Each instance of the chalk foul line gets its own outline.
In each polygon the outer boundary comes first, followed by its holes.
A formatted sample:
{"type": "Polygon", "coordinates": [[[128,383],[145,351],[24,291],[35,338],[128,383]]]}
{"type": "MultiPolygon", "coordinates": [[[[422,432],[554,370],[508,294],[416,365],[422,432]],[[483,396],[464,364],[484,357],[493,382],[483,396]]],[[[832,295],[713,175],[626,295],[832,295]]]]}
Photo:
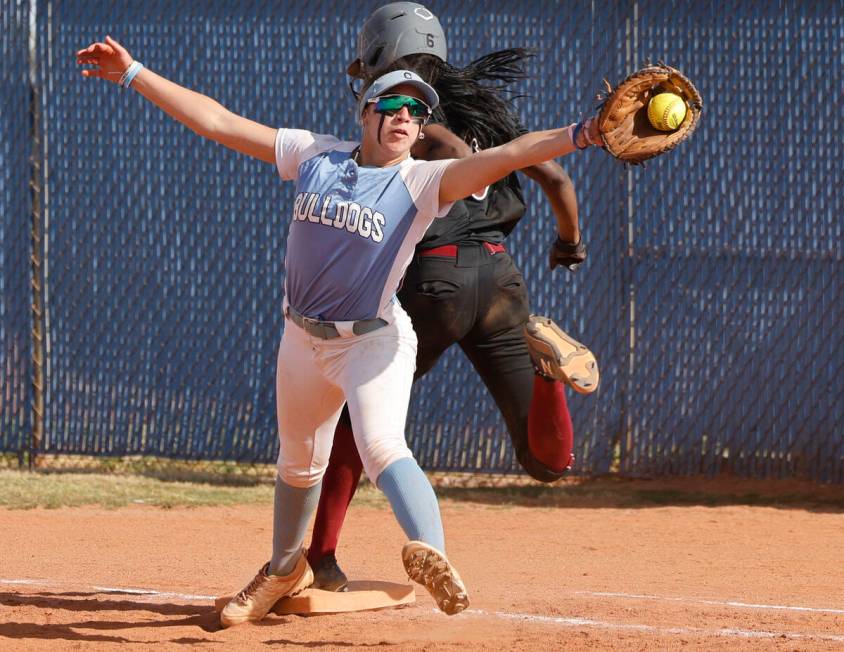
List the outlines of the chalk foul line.
{"type": "Polygon", "coordinates": [[[575,591],[575,595],[584,595],[596,597],[602,597],[688,603],[732,607],[746,609],[774,610],[817,613],[844,614],[844,609],[811,607],[785,605],[750,603],[730,600],[726,601],[698,598],[667,596],[613,592],[575,591]]]}
{"type": "MultiPolygon", "coordinates": [[[[844,636],[817,633],[781,632],[732,628],[662,627],[644,624],[611,622],[585,618],[572,618],[512,612],[470,609],[462,613],[466,616],[485,617],[567,627],[585,627],[604,630],[642,632],[660,635],[690,635],[764,639],[773,638],[785,638],[799,640],[819,640],[844,642],[844,636]]],[[[776,605],[756,605],[732,601],[719,601],[688,598],[607,592],[594,592],[580,591],[575,594],[599,597],[610,597],[628,599],[647,599],[684,602],[691,602],[743,608],[764,608],[839,614],[844,610],[776,605]]],[[[213,601],[218,596],[161,591],[151,589],[128,587],[113,587],[93,585],[81,588],[89,591],[101,593],[113,593],[158,599],[164,598],[194,601],[213,601]]],[[[79,586],[44,579],[0,579],[0,586],[60,587],[79,586]]],[[[438,610],[432,609],[434,613],[442,615],[438,610]]]]}
{"type": "Polygon", "coordinates": [[[663,627],[633,623],[615,623],[591,619],[544,616],[537,615],[470,609],[463,613],[467,615],[490,616],[497,618],[571,627],[586,627],[606,630],[640,632],[659,635],[687,635],[768,639],[823,640],[827,641],[844,642],[844,636],[816,633],[789,632],[741,629],[737,628],[663,627]]]}
{"type": "MultiPolygon", "coordinates": [[[[157,598],[173,598],[191,601],[214,601],[218,596],[159,591],[150,589],[100,586],[94,585],[81,587],[83,590],[101,593],[113,593],[137,596],[147,596],[157,598]]],[[[79,586],[69,583],[52,581],[44,579],[0,579],[0,585],[47,587],[59,587],[79,586]]]]}

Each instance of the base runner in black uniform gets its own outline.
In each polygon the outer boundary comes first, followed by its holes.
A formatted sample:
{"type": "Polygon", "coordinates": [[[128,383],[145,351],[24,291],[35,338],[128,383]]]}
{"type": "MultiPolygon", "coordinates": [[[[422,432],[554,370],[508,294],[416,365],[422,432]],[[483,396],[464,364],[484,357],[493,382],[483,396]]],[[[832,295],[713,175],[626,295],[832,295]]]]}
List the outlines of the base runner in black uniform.
{"type": "MultiPolygon", "coordinates": [[[[476,369],[502,413],[519,462],[528,474],[540,482],[552,482],[562,477],[572,464],[573,430],[563,388],[564,382],[580,393],[590,393],[598,387],[598,368],[593,354],[546,318],[530,315],[526,283],[503,243],[526,210],[518,178],[513,174],[480,195],[456,203],[448,216],[435,221],[419,244],[398,296],[418,335],[416,379],[428,372],[450,345],[458,344],[476,369]]],[[[472,154],[472,148],[488,148],[510,141],[524,131],[499,88],[524,76],[522,65],[529,54],[523,50],[507,50],[482,57],[461,71],[446,63],[446,40],[437,18],[421,4],[398,2],[381,7],[368,18],[358,40],[358,59],[348,67],[351,77],[366,81],[392,69],[412,69],[435,87],[442,101],[434,117],[438,123],[427,126],[412,154],[417,159],[459,158],[472,154]]],[[[328,591],[346,590],[347,578],[337,564],[335,553],[346,512],[363,470],[355,445],[347,409],[338,423],[329,465],[325,474],[308,557],[315,576],[314,586],[328,591]]],[[[579,230],[576,198],[569,176],[554,162],[522,171],[541,185],[555,215],[558,235],[550,250],[550,266],[563,265],[573,270],[587,258],[579,230]]]]}

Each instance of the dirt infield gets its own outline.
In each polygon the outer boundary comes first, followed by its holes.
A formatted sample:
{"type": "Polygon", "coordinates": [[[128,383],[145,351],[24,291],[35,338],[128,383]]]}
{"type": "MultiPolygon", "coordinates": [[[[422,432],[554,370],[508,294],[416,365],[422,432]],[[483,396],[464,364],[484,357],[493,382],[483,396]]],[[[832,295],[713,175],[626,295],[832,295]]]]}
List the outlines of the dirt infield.
{"type": "MultiPolygon", "coordinates": [[[[147,648],[257,649],[273,645],[329,650],[358,646],[370,649],[419,650],[713,650],[844,650],[844,511],[835,506],[755,506],[746,504],[638,506],[615,506],[586,501],[566,508],[445,501],[442,505],[450,555],[471,590],[472,606],[461,615],[449,618],[435,611],[432,599],[420,588],[415,606],[400,610],[314,617],[273,617],[260,624],[220,630],[213,609],[213,597],[240,588],[268,556],[271,506],[161,509],[141,506],[110,510],[92,507],[0,511],[0,649],[147,648]]],[[[399,551],[404,537],[390,514],[380,508],[354,505],[339,560],[354,579],[404,580],[399,551]]]]}

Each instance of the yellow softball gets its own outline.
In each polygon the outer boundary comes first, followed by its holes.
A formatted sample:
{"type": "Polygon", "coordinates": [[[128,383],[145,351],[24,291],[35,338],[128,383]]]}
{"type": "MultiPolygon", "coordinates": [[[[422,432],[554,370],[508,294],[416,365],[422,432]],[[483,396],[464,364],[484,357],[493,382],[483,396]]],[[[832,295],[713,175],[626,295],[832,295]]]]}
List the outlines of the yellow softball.
{"type": "Polygon", "coordinates": [[[683,99],[674,93],[665,92],[655,95],[650,101],[648,107],[648,118],[653,127],[662,131],[672,131],[678,128],[684,120],[686,113],[686,105],[683,99]]]}

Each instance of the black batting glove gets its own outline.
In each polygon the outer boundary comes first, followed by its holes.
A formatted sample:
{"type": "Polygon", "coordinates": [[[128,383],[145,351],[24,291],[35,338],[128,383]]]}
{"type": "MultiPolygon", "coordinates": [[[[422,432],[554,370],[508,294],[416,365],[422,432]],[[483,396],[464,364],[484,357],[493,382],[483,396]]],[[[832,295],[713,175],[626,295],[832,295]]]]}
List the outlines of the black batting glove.
{"type": "Polygon", "coordinates": [[[549,255],[549,266],[552,271],[556,266],[561,265],[565,266],[569,271],[574,272],[586,259],[587,255],[586,248],[582,240],[582,234],[577,242],[573,242],[562,240],[558,235],[555,240],[551,245],[549,255]]]}

